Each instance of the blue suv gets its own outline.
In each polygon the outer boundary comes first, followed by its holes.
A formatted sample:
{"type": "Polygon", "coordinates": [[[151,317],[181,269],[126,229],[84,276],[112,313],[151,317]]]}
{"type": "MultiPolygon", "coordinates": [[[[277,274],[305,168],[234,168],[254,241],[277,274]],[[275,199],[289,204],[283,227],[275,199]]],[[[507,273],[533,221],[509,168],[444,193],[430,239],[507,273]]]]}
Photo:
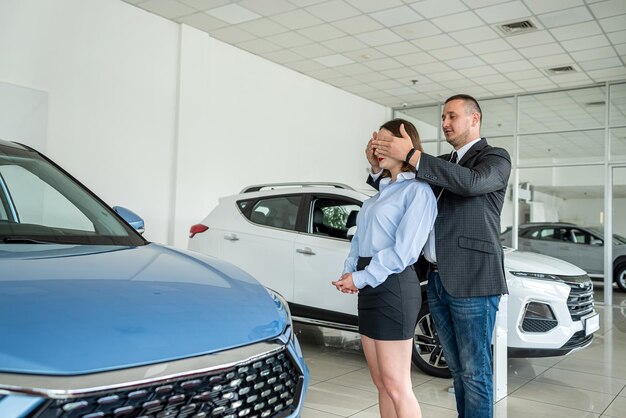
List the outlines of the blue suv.
{"type": "Polygon", "coordinates": [[[240,269],[217,259],[148,242],[134,229],[143,229],[143,221],[125,208],[112,209],[46,157],[25,146],[0,140],[0,418],[98,418],[177,417],[183,418],[290,417],[300,416],[309,374],[293,329],[287,303],[279,294],[265,288],[240,269]]]}

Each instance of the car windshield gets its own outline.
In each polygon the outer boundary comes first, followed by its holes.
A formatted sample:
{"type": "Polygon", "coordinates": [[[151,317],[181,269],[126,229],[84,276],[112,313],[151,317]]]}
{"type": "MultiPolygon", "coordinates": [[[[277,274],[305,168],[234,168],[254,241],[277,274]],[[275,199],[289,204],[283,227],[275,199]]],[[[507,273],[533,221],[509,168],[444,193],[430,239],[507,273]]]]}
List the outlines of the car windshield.
{"type": "Polygon", "coordinates": [[[0,140],[0,246],[4,243],[52,243],[106,245],[143,245],[147,242],[130,227],[120,220],[112,210],[63,171],[36,152],[19,147],[0,140]]]}

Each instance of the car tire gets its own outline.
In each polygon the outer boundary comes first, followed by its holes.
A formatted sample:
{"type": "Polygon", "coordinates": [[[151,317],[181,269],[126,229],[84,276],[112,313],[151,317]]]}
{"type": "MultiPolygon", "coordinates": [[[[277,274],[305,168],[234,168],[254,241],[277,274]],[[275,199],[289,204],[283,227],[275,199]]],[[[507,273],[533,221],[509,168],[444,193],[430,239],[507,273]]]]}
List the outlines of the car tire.
{"type": "Polygon", "coordinates": [[[626,292],[626,263],[621,263],[615,268],[614,275],[614,280],[616,283],[618,287],[622,292],[626,292]]]}
{"type": "Polygon", "coordinates": [[[451,374],[444,357],[442,348],[430,312],[428,302],[424,301],[420,310],[415,331],[412,358],[413,363],[421,370],[427,374],[435,377],[444,378],[450,378],[451,374]]]}

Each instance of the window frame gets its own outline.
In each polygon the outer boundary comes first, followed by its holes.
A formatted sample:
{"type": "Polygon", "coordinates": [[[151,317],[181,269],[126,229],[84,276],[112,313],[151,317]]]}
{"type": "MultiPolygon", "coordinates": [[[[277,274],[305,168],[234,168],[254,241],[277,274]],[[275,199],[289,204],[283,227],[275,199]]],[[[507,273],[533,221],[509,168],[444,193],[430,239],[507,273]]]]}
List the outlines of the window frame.
{"type": "Polygon", "coordinates": [[[321,199],[338,200],[344,201],[348,204],[352,204],[362,208],[363,202],[357,199],[347,196],[329,193],[307,193],[307,198],[303,203],[303,215],[300,232],[312,236],[325,239],[331,239],[346,242],[350,241],[347,237],[345,238],[321,235],[313,233],[312,228],[314,205],[316,201],[321,199]]]}

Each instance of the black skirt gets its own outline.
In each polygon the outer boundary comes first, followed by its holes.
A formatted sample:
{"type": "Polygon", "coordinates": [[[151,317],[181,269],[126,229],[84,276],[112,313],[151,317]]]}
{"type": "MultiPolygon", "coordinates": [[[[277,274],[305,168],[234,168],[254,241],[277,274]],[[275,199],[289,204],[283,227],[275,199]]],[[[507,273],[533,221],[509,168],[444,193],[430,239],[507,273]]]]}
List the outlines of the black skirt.
{"type": "MultiPolygon", "coordinates": [[[[368,285],[358,291],[358,313],[359,333],[376,340],[402,340],[413,339],[419,311],[421,307],[421,291],[419,279],[413,265],[409,265],[403,272],[388,276],[386,280],[375,288],[368,285]]],[[[363,270],[370,262],[371,258],[360,257],[357,266],[357,270],[363,270]]]]}

